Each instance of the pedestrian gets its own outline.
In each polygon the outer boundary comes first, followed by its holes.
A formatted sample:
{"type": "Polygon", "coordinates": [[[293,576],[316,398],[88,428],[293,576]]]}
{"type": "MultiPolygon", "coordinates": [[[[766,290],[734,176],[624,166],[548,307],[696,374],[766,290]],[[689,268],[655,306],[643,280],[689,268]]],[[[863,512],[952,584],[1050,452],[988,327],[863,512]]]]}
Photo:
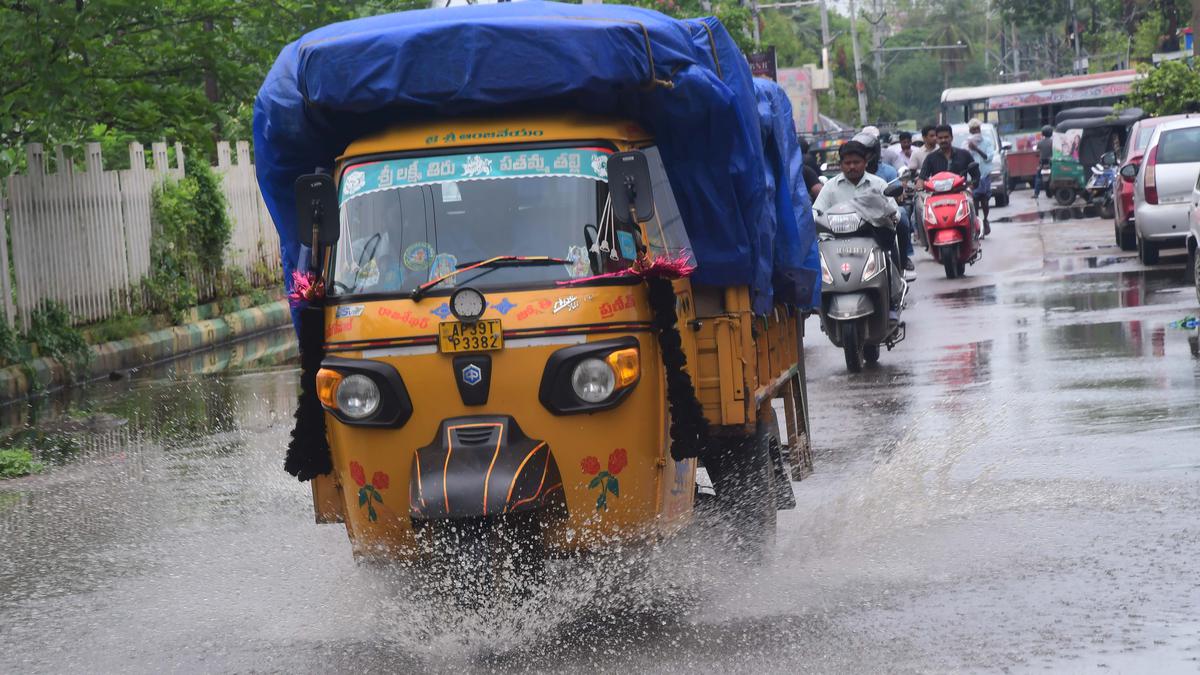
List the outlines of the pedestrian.
{"type": "Polygon", "coordinates": [[[982,122],[976,118],[972,118],[968,123],[969,134],[966,145],[979,165],[980,179],[974,190],[973,195],[977,209],[982,211],[984,220],[985,234],[990,234],[990,225],[989,221],[991,190],[991,173],[994,169],[995,149],[991,139],[982,133],[982,122]]]}
{"type": "Polygon", "coordinates": [[[1050,186],[1048,180],[1044,185],[1042,179],[1042,171],[1049,168],[1051,164],[1053,145],[1052,141],[1053,129],[1051,126],[1047,125],[1042,128],[1042,137],[1036,145],[1039,157],[1039,169],[1034,178],[1034,195],[1036,199],[1040,191],[1044,188],[1046,197],[1049,198],[1051,195],[1050,186]]]}

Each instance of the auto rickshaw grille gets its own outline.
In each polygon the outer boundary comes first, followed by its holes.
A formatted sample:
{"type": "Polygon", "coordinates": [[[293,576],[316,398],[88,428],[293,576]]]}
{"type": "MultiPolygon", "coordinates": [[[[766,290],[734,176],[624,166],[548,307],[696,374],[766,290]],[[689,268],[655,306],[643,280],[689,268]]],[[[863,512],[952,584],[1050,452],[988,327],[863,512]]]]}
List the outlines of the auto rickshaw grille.
{"type": "Polygon", "coordinates": [[[453,430],[455,445],[490,445],[495,443],[495,434],[499,433],[501,428],[497,425],[489,425],[485,426],[467,426],[458,428],[453,430]]]}

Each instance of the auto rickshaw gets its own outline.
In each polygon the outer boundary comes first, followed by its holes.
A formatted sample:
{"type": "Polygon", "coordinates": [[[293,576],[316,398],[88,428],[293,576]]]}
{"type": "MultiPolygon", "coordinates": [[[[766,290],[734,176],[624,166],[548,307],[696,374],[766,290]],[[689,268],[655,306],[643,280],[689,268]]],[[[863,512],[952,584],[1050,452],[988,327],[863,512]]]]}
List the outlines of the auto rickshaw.
{"type": "MultiPolygon", "coordinates": [[[[510,105],[468,115],[416,116],[352,138],[326,172],[302,175],[295,183],[296,217],[308,271],[296,271],[291,296],[299,301],[303,392],[287,469],[311,483],[317,522],[344,522],[357,558],[390,560],[420,557],[429,541],[451,541],[465,554],[503,533],[520,539],[532,565],[545,558],[668,536],[692,521],[697,502],[697,468],[703,465],[714,486],[716,510],[732,528],[735,541],[760,551],[773,537],[777,509],[793,503],[790,482],[811,470],[803,363],[803,300],[777,298],[769,312],[755,311],[751,285],[704,285],[691,277],[695,230],[684,220],[660,142],[634,118],[564,109],[522,113],[510,105]],[[783,399],[785,433],[781,435],[771,401],[783,399]]],[[[524,33],[547,12],[622,17],[631,8],[516,3],[432,11],[483,25],[483,40],[524,33]]],[[[296,80],[267,80],[285,88],[289,107],[259,98],[267,124],[255,130],[261,168],[300,146],[271,140],[269,124],[291,110],[316,104],[290,90],[296,80]]],[[[610,27],[587,22],[571,39],[610,27]]],[[[347,26],[343,34],[360,40],[364,32],[347,26]]],[[[640,31],[630,37],[635,51],[645,39],[640,31]]],[[[725,64],[726,78],[746,64],[725,64]]]]}
{"type": "Polygon", "coordinates": [[[1120,154],[1119,149],[1124,146],[1129,127],[1144,115],[1140,108],[1131,108],[1118,111],[1110,107],[1088,107],[1064,110],[1057,115],[1054,134],[1052,138],[1053,150],[1050,175],[1050,187],[1058,204],[1064,206],[1070,205],[1079,196],[1090,197],[1086,190],[1089,180],[1092,176],[1091,167],[1101,162],[1106,153],[1120,154]]]}

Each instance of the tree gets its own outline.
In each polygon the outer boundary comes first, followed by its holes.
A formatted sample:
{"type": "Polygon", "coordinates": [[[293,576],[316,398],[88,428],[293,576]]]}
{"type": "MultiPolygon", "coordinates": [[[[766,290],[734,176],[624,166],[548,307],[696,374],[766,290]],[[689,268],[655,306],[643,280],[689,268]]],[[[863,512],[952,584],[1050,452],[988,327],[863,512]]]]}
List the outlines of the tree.
{"type": "Polygon", "coordinates": [[[1142,108],[1149,115],[1157,116],[1192,112],[1196,112],[1200,95],[1200,74],[1182,61],[1167,61],[1152,69],[1142,69],[1146,76],[1134,82],[1125,105],[1142,108]]]}
{"type": "Polygon", "coordinates": [[[11,168],[23,143],[34,142],[70,144],[99,139],[96,134],[183,141],[195,152],[213,155],[216,136],[247,137],[251,101],[280,48],[314,27],[367,14],[426,5],[422,2],[367,0],[315,3],[304,0],[104,0],[47,1],[17,0],[0,5],[0,142],[0,171],[11,168]]]}

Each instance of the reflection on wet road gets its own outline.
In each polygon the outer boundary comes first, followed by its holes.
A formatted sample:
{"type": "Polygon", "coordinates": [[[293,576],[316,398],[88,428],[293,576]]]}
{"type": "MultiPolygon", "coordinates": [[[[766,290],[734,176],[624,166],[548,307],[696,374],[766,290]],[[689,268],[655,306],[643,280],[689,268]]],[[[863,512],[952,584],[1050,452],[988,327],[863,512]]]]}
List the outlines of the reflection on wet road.
{"type": "MultiPolygon", "coordinates": [[[[806,326],[817,473],[795,486],[799,508],[781,514],[777,558],[760,572],[728,560],[697,531],[654,552],[636,551],[561,563],[544,588],[518,605],[469,612],[416,587],[409,572],[354,565],[342,527],[313,525],[308,491],[280,470],[297,383],[288,338],[208,354],[36,406],[4,411],[12,439],[35,447],[54,467],[47,474],[0,484],[0,672],[224,671],[561,671],[914,672],[947,671],[1194,672],[1200,662],[1200,589],[1194,569],[1200,553],[1200,370],[1195,331],[1179,321],[1200,311],[1174,259],[1148,272],[1109,244],[1112,223],[1097,220],[1045,223],[1016,216],[996,226],[984,259],[962,280],[946,281],[924,253],[908,313],[908,338],[873,368],[852,377],[811,318],[806,326]]],[[[1007,212],[1037,211],[1021,191],[1007,212]]]]}

